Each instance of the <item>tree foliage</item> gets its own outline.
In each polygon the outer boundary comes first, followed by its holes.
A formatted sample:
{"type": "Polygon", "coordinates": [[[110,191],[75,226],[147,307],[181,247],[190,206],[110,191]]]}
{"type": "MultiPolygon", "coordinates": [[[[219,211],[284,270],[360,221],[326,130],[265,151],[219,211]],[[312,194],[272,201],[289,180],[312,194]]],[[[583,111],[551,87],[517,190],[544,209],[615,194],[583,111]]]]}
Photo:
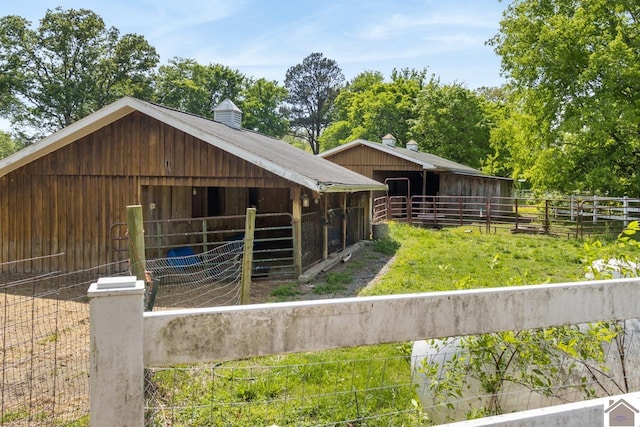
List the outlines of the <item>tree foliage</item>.
{"type": "Polygon", "coordinates": [[[141,36],[134,34],[120,35],[118,29],[106,27],[102,19],[92,11],[57,8],[46,12],[37,29],[30,29],[30,22],[18,16],[6,16],[0,19],[0,69],[5,72],[0,80],[3,96],[0,105],[13,124],[42,132],[56,131],[125,95],[150,98],[152,73],[159,59],[155,49],[141,36]]]}
{"type": "Polygon", "coordinates": [[[400,146],[413,138],[422,150],[474,167],[480,167],[492,152],[489,142],[490,132],[502,94],[496,89],[486,88],[483,94],[476,93],[457,83],[444,85],[434,76],[428,76],[427,70],[404,69],[392,71],[389,82],[378,72],[368,71],[360,74],[347,84],[336,100],[336,121],[327,128],[321,139],[323,150],[360,138],[379,142],[383,136],[389,133],[395,136],[400,146]]]}
{"type": "Polygon", "coordinates": [[[160,104],[208,118],[213,118],[213,108],[228,97],[243,111],[242,126],[275,137],[283,137],[288,129],[288,122],[282,109],[287,93],[286,89],[273,81],[249,78],[240,72],[220,64],[201,65],[193,59],[174,58],[166,65],[160,67],[156,80],[155,98],[160,104]]]}
{"type": "Polygon", "coordinates": [[[614,195],[640,195],[640,179],[636,162],[640,150],[640,3],[629,0],[517,0],[508,7],[500,24],[500,31],[490,42],[501,57],[503,71],[511,80],[517,93],[509,115],[501,126],[500,137],[509,139],[510,155],[516,169],[540,189],[584,191],[614,195]],[[523,130],[510,139],[509,130],[523,116],[526,120],[523,130]]]}
{"type": "Polygon", "coordinates": [[[243,74],[226,66],[219,64],[202,65],[192,59],[172,58],[168,64],[160,67],[156,79],[156,88],[155,97],[160,104],[208,118],[213,117],[213,108],[226,98],[237,101],[242,91],[245,79],[243,74]]]}
{"type": "Polygon", "coordinates": [[[288,97],[290,124],[293,132],[307,140],[314,154],[319,154],[319,138],[322,132],[333,120],[334,103],[344,81],[344,76],[336,61],[324,57],[322,53],[313,53],[303,59],[302,63],[295,65],[287,70],[284,84],[288,91],[288,97]]]}
{"type": "Polygon", "coordinates": [[[243,112],[243,127],[277,138],[282,138],[287,134],[289,127],[289,122],[283,109],[283,105],[287,97],[287,90],[275,81],[267,80],[263,78],[255,79],[247,79],[245,83],[240,106],[243,112]]]}
{"type": "Polygon", "coordinates": [[[0,159],[6,157],[19,150],[19,146],[10,136],[10,135],[4,132],[0,131],[0,159]]]}
{"type": "Polygon", "coordinates": [[[416,117],[411,128],[412,133],[419,146],[423,150],[475,168],[480,168],[491,152],[489,141],[490,134],[489,109],[489,103],[481,97],[461,84],[455,83],[447,85],[441,85],[437,79],[432,79],[418,96],[416,117]]]}
{"type": "Polygon", "coordinates": [[[427,83],[427,70],[402,69],[392,71],[389,82],[384,81],[384,77],[380,72],[366,71],[356,76],[339,95],[336,101],[336,115],[338,120],[329,126],[321,139],[323,149],[328,149],[355,139],[365,139],[373,141],[380,141],[383,136],[390,133],[395,137],[400,144],[406,143],[411,137],[410,131],[411,121],[414,117],[414,111],[416,99],[421,90],[427,83]]]}

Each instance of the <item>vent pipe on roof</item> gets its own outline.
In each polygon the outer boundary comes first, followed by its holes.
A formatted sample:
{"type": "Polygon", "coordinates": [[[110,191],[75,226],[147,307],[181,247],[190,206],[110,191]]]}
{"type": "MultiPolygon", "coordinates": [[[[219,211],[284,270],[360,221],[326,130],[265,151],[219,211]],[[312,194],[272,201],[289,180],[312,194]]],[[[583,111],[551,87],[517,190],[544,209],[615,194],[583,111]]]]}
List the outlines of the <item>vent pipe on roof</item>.
{"type": "Polygon", "coordinates": [[[411,140],[406,143],[406,148],[412,151],[418,152],[418,144],[415,140],[411,140]]]}
{"type": "Polygon", "coordinates": [[[396,140],[394,136],[390,134],[386,134],[382,139],[382,142],[384,145],[393,146],[391,147],[395,146],[396,140]]]}
{"type": "Polygon", "coordinates": [[[214,120],[220,122],[229,126],[236,129],[241,129],[242,111],[228,98],[227,98],[219,104],[213,108],[214,120]]]}

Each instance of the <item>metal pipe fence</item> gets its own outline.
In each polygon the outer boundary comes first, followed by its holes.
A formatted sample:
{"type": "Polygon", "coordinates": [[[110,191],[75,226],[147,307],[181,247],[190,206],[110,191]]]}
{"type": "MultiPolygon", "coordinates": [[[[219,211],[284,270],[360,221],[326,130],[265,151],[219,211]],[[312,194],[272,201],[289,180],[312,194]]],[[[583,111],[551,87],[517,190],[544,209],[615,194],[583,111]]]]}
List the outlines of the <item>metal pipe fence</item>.
{"type": "Polygon", "coordinates": [[[617,236],[629,222],[640,220],[640,199],[599,197],[579,198],[575,197],[561,198],[515,198],[460,196],[414,196],[410,198],[394,196],[377,198],[374,202],[373,221],[377,223],[389,220],[409,223],[413,225],[438,228],[448,226],[477,226],[481,231],[494,232],[498,229],[507,229],[514,233],[543,234],[559,235],[580,238],[596,235],[617,236]]]}

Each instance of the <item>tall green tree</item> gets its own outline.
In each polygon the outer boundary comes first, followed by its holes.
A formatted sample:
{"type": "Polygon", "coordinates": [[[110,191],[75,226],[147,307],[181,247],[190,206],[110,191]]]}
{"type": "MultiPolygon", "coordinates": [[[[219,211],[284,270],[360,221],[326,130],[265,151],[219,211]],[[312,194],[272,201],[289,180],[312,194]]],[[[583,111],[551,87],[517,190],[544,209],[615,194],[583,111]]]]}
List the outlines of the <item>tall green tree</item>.
{"type": "Polygon", "coordinates": [[[19,150],[19,146],[10,136],[10,135],[0,130],[0,159],[6,157],[19,150]]]}
{"type": "Polygon", "coordinates": [[[115,27],[107,28],[101,18],[91,10],[57,9],[47,11],[36,29],[30,29],[30,22],[18,16],[6,16],[0,19],[0,68],[4,73],[0,81],[3,91],[2,105],[5,113],[13,124],[26,129],[37,137],[44,133],[58,130],[125,95],[147,98],[151,95],[151,77],[159,58],[154,48],[141,36],[134,34],[121,35],[115,27]]]}
{"type": "Polygon", "coordinates": [[[246,80],[240,104],[243,114],[243,126],[245,127],[276,138],[282,138],[287,134],[289,127],[289,123],[283,106],[288,94],[286,89],[275,81],[271,81],[263,78],[256,79],[250,78],[246,80]]]}
{"type": "Polygon", "coordinates": [[[381,73],[376,71],[366,71],[358,75],[346,85],[345,89],[341,91],[336,101],[336,121],[330,125],[320,139],[322,148],[326,150],[358,138],[374,141],[380,141],[383,136],[389,133],[395,136],[400,144],[406,143],[411,137],[410,126],[415,117],[415,104],[419,93],[427,84],[427,70],[403,69],[391,71],[390,81],[386,81],[381,73]]]}
{"type": "Polygon", "coordinates": [[[209,118],[213,117],[213,108],[227,97],[236,103],[239,98],[243,88],[246,77],[241,73],[226,66],[219,64],[202,65],[192,59],[172,58],[168,64],[160,67],[156,79],[156,90],[155,97],[158,102],[164,105],[209,118]]]}
{"type": "Polygon", "coordinates": [[[295,134],[305,139],[309,144],[314,155],[319,153],[319,138],[322,132],[333,120],[334,104],[344,81],[344,76],[336,61],[324,57],[322,53],[313,53],[303,59],[302,63],[294,66],[287,70],[284,84],[288,91],[289,116],[291,128],[295,134]]]}
{"type": "Polygon", "coordinates": [[[508,128],[516,117],[526,117],[528,122],[510,143],[514,149],[510,156],[539,189],[548,190],[560,189],[635,196],[640,195],[640,177],[637,160],[640,150],[640,2],[630,0],[516,0],[506,10],[498,33],[490,42],[502,59],[502,69],[518,92],[517,103],[511,106],[512,113],[506,120],[501,137],[508,137],[508,128]]]}
{"type": "Polygon", "coordinates": [[[480,168],[491,153],[491,148],[489,143],[490,133],[490,123],[488,119],[485,100],[474,92],[457,83],[442,86],[437,79],[432,79],[419,95],[416,103],[417,113],[411,131],[420,148],[426,151],[475,168],[480,168]]]}
{"type": "Polygon", "coordinates": [[[226,98],[231,99],[243,112],[242,126],[279,139],[288,132],[288,123],[283,105],[287,95],[286,89],[274,81],[270,81],[263,78],[257,79],[249,78],[240,72],[220,64],[202,65],[192,59],[174,58],[166,65],[161,66],[157,75],[155,98],[161,104],[208,118],[213,118],[213,108],[226,98]]]}

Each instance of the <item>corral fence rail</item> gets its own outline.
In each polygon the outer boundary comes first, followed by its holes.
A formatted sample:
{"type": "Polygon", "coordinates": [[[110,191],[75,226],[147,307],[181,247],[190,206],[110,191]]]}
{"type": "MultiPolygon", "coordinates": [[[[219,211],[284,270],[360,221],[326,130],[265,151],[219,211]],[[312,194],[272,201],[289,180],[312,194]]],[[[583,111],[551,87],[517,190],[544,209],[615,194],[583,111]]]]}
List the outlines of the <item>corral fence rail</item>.
{"type": "Polygon", "coordinates": [[[617,235],[629,222],[640,220],[640,199],[624,197],[618,198],[593,196],[589,197],[535,198],[464,196],[413,196],[409,198],[402,196],[385,196],[374,199],[373,207],[373,222],[377,223],[389,220],[409,223],[413,225],[437,228],[447,226],[477,226],[481,231],[494,232],[498,229],[508,229],[514,233],[545,234],[560,235],[580,238],[593,235],[617,235]]]}

